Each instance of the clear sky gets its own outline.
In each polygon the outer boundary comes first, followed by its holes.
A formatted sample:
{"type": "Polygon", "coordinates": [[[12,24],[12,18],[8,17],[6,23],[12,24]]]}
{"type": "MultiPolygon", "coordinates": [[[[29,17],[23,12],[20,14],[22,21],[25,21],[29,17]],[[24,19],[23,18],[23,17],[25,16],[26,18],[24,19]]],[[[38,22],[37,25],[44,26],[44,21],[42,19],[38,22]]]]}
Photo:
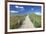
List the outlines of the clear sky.
{"type": "Polygon", "coordinates": [[[10,7],[10,11],[11,13],[22,14],[28,14],[33,12],[38,15],[40,15],[41,11],[41,6],[37,6],[27,5],[12,5],[11,3],[10,7]]]}

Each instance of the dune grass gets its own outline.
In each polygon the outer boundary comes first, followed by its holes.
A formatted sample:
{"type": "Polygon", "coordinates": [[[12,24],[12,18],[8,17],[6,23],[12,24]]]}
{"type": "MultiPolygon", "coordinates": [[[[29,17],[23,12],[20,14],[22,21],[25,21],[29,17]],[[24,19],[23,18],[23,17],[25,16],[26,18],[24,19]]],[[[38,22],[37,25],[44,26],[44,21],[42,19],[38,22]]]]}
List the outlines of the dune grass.
{"type": "Polygon", "coordinates": [[[29,17],[36,28],[40,28],[41,26],[41,16],[39,15],[33,14],[29,14],[29,17]]]}
{"type": "Polygon", "coordinates": [[[23,20],[24,22],[25,16],[10,16],[10,29],[16,29],[20,27],[21,27],[23,20]]]}
{"type": "MultiPolygon", "coordinates": [[[[19,16],[19,15],[14,16],[16,15],[12,16],[14,15],[10,16],[10,29],[15,29],[20,28],[23,23],[22,22],[26,19],[24,18],[28,15],[23,15],[19,16]]],[[[41,26],[41,16],[39,15],[33,14],[29,14],[29,17],[32,22],[36,28],[40,28],[41,26]]]]}

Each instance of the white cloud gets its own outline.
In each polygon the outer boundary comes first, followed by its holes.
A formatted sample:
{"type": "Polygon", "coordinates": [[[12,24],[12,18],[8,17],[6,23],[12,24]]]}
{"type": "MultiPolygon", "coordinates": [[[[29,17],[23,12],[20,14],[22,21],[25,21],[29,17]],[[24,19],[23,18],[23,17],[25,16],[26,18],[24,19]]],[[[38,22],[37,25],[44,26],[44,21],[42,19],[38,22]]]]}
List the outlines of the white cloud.
{"type": "Polygon", "coordinates": [[[36,15],[41,15],[41,13],[39,12],[35,12],[36,15]]]}
{"type": "Polygon", "coordinates": [[[19,6],[14,6],[17,8],[19,8],[19,6]]]}
{"type": "Polygon", "coordinates": [[[11,11],[11,13],[18,13],[18,11],[11,11]]]}
{"type": "Polygon", "coordinates": [[[25,7],[15,6],[17,8],[23,8],[25,7]]]}

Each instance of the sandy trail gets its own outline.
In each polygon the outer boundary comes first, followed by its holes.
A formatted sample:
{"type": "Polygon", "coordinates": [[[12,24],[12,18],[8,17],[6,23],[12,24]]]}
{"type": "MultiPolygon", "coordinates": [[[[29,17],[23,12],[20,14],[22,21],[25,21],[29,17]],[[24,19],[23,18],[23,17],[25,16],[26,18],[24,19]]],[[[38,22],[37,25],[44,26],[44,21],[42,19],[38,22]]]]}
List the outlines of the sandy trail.
{"type": "Polygon", "coordinates": [[[30,16],[26,16],[25,20],[23,22],[22,27],[21,25],[20,29],[29,28],[35,28],[29,17],[30,16]]]}

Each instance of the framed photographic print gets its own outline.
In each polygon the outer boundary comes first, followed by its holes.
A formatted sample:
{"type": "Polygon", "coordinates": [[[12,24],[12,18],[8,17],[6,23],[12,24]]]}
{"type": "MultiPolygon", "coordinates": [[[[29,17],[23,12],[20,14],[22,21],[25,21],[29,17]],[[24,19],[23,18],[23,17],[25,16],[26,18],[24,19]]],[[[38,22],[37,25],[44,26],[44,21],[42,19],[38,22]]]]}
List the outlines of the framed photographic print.
{"type": "Polygon", "coordinates": [[[16,1],[12,2],[14,1],[10,1],[6,3],[5,6],[6,6],[5,13],[5,17],[6,15],[5,20],[5,26],[6,30],[5,28],[6,31],[4,32],[10,32],[14,33],[18,32],[16,33],[21,32],[19,33],[24,32],[33,32],[44,31],[44,27],[45,23],[44,25],[45,21],[45,8],[44,10],[45,6],[43,2],[26,2],[16,1]]]}

